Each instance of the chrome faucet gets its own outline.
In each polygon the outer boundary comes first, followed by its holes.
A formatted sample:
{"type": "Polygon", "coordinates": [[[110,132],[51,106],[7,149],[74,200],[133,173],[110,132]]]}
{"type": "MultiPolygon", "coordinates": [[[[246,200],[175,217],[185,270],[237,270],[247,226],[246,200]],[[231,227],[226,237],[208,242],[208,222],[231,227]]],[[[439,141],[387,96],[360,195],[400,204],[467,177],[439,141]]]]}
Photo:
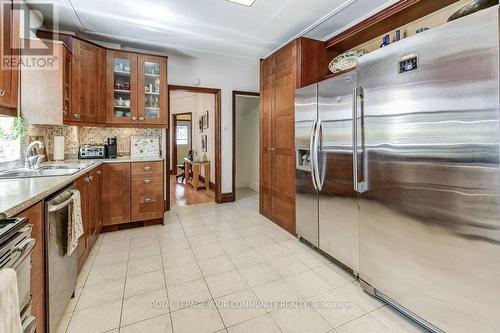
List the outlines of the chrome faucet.
{"type": "Polygon", "coordinates": [[[37,140],[32,142],[26,147],[25,154],[25,168],[28,169],[34,169],[34,170],[38,169],[40,164],[43,160],[45,157],[45,155],[38,154],[36,155],[33,154],[33,150],[34,146],[38,145],[40,149],[45,147],[43,143],[43,142],[37,140]]]}

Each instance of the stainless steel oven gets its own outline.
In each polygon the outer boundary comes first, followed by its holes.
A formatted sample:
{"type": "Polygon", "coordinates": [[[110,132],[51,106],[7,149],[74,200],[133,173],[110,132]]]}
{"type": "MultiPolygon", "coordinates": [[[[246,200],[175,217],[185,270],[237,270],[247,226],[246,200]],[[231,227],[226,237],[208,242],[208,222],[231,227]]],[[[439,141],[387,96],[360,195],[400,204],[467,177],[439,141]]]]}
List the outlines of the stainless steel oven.
{"type": "Polygon", "coordinates": [[[18,291],[18,299],[20,310],[20,317],[24,333],[34,333],[36,326],[36,318],[31,315],[31,297],[30,293],[31,263],[31,254],[35,245],[35,239],[31,238],[32,225],[27,224],[28,219],[24,218],[17,218],[1,221],[0,222],[0,269],[11,268],[16,271],[18,291]]]}
{"type": "Polygon", "coordinates": [[[73,200],[72,187],[69,187],[55,194],[46,200],[45,215],[45,235],[47,264],[46,269],[46,284],[48,288],[46,295],[47,314],[49,332],[55,332],[69,302],[74,295],[77,279],[77,249],[71,255],[67,255],[68,241],[68,225],[72,222],[71,213],[71,207],[73,200]]]}

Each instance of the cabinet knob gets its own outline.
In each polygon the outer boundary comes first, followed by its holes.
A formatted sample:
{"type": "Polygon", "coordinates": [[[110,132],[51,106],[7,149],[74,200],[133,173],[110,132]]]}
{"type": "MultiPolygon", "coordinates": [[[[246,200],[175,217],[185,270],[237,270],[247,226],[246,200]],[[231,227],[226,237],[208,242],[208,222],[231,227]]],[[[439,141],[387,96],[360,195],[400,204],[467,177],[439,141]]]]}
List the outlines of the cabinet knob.
{"type": "Polygon", "coordinates": [[[0,97],[4,97],[4,96],[6,92],[5,90],[0,90],[0,97]]]}
{"type": "Polygon", "coordinates": [[[151,179],[145,179],[143,180],[144,184],[150,184],[152,182],[151,179]]]}
{"type": "Polygon", "coordinates": [[[146,171],[150,171],[151,169],[151,167],[149,166],[145,166],[144,169],[146,171]]]}
{"type": "Polygon", "coordinates": [[[90,181],[90,177],[85,177],[84,181],[87,183],[91,182],[90,181]]]}
{"type": "Polygon", "coordinates": [[[144,121],[145,119],[146,118],[142,116],[138,118],[140,119],[138,120],[144,121]]]}
{"type": "Polygon", "coordinates": [[[73,115],[75,117],[73,118],[79,119],[80,118],[80,114],[77,113],[73,115]]]}
{"type": "Polygon", "coordinates": [[[137,118],[138,117],[134,116],[130,118],[134,121],[138,120],[137,119],[137,118]]]}
{"type": "Polygon", "coordinates": [[[102,171],[98,170],[96,173],[99,175],[103,174],[102,173],[102,171]]]}
{"type": "Polygon", "coordinates": [[[148,197],[147,196],[144,200],[145,203],[151,203],[152,201],[152,199],[148,197]]]}
{"type": "Polygon", "coordinates": [[[274,146],[272,149],[271,147],[271,152],[274,152],[275,150],[274,146]]]}

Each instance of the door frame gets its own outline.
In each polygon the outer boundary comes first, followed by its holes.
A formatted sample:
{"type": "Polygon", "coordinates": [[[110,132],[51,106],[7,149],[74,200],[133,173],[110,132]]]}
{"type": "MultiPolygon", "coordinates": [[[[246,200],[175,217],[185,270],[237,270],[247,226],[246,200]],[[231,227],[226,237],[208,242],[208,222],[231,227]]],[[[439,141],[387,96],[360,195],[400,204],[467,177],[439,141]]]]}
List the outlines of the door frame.
{"type": "MultiPolygon", "coordinates": [[[[171,114],[170,109],[170,92],[175,91],[182,91],[196,93],[213,94],[215,102],[215,140],[215,202],[219,204],[227,201],[224,198],[226,194],[222,195],[221,178],[221,89],[215,88],[198,87],[178,85],[168,85],[168,93],[169,101],[168,105],[169,109],[169,115],[171,114]]],[[[170,203],[170,186],[168,186],[168,191],[169,201],[170,203]]],[[[169,180],[168,184],[170,184],[169,180]]]]}
{"type": "MultiPolygon", "coordinates": [[[[236,161],[236,103],[236,97],[241,96],[260,97],[260,93],[258,92],[241,91],[233,90],[232,93],[232,156],[232,201],[233,203],[236,199],[235,185],[236,161]]],[[[260,111],[260,104],[259,106],[259,113],[260,111]]]]}
{"type": "MultiPolygon", "coordinates": [[[[185,115],[189,115],[191,116],[191,120],[190,137],[191,135],[190,144],[190,150],[192,150],[193,142],[192,143],[193,137],[193,119],[192,112],[184,112],[186,113],[172,114],[172,136],[171,140],[172,144],[172,162],[174,161],[174,157],[178,156],[177,155],[176,132],[176,128],[178,120],[177,121],[177,116],[185,115]]],[[[174,165],[169,165],[169,169],[171,167],[173,168],[169,171],[171,175],[177,175],[177,166],[176,168],[177,163],[176,162],[174,167],[174,165]]]]}

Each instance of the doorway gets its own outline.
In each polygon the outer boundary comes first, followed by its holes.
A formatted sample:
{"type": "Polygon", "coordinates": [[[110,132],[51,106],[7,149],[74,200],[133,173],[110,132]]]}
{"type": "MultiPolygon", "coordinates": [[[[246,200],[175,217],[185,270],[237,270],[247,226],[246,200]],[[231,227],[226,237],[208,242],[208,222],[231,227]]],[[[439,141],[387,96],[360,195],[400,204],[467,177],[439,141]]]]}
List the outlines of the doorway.
{"type": "Polygon", "coordinates": [[[236,201],[252,197],[256,198],[259,191],[259,120],[260,94],[255,92],[233,91],[233,189],[233,194],[236,201]]]}
{"type": "Polygon", "coordinates": [[[169,85],[169,106],[171,117],[169,166],[170,188],[169,203],[171,208],[196,204],[215,202],[220,202],[220,153],[220,89],[169,85]],[[194,163],[184,164],[187,160],[194,163]]]}

